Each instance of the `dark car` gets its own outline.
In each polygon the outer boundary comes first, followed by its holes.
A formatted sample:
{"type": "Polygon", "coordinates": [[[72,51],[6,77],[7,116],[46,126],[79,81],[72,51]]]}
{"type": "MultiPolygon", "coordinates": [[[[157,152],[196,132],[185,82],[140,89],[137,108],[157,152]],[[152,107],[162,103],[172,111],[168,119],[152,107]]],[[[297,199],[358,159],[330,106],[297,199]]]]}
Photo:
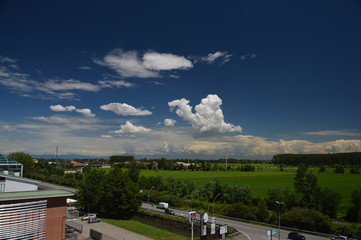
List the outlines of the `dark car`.
{"type": "Polygon", "coordinates": [[[66,233],[74,233],[75,231],[75,229],[70,227],[66,226],[66,233]]]}
{"type": "Polygon", "coordinates": [[[168,208],[166,208],[165,211],[166,214],[175,215],[174,211],[168,208]]]}
{"type": "Polygon", "coordinates": [[[305,236],[301,235],[300,233],[294,232],[290,232],[288,235],[288,239],[297,240],[304,240],[306,239],[305,236]]]}

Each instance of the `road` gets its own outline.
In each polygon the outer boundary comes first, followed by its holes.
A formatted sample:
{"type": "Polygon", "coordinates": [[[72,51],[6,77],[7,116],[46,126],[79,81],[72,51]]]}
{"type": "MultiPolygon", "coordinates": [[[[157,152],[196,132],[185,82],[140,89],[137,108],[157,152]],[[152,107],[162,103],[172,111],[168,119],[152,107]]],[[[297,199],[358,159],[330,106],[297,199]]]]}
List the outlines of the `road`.
{"type": "MultiPolygon", "coordinates": [[[[246,223],[217,217],[216,220],[218,224],[225,224],[236,229],[244,234],[248,240],[263,240],[263,239],[267,240],[267,232],[272,227],[268,227],[252,224],[246,223]]],[[[39,182],[39,187],[43,189],[60,189],[68,191],[75,193],[77,189],[72,188],[44,182],[39,182]]],[[[306,240],[325,240],[330,238],[321,237],[307,234],[302,234],[306,236],[306,240]]],[[[141,207],[145,209],[162,212],[165,210],[158,209],[154,206],[147,204],[143,203],[141,207]]],[[[172,209],[175,211],[175,215],[184,217],[188,217],[188,212],[172,209]]],[[[281,230],[280,240],[287,240],[287,235],[291,231],[281,230]]],[[[273,239],[276,240],[278,239],[278,233],[275,235],[273,235],[273,239]]]]}
{"type": "MultiPolygon", "coordinates": [[[[267,232],[272,227],[266,227],[258,225],[241,222],[216,217],[217,224],[226,224],[230,227],[232,227],[236,229],[240,232],[244,234],[248,240],[267,240],[267,232]]],[[[148,204],[143,203],[142,208],[154,211],[163,212],[165,211],[156,207],[148,204]]],[[[307,234],[303,234],[306,238],[306,240],[320,240],[331,239],[307,234]]],[[[188,217],[188,212],[173,209],[176,216],[188,217]]],[[[290,231],[281,230],[280,240],[287,240],[287,236],[290,231]]],[[[273,235],[273,239],[276,240],[278,239],[278,233],[273,235]]]]}

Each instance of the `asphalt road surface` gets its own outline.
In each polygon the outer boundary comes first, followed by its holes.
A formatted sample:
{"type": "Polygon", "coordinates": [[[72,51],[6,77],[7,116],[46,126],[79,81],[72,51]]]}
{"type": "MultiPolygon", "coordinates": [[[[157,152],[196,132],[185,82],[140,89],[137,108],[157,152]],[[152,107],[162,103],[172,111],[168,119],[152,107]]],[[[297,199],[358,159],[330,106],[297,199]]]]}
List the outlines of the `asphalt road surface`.
{"type": "MultiPolygon", "coordinates": [[[[246,239],[251,240],[267,240],[267,231],[271,229],[271,227],[267,227],[231,220],[216,217],[217,224],[226,224],[230,227],[234,228],[245,235],[246,239]]],[[[142,203],[142,208],[146,209],[161,212],[165,210],[156,208],[156,205],[151,205],[142,203]]],[[[331,239],[329,238],[315,236],[306,234],[302,234],[306,237],[306,240],[320,240],[331,239]]],[[[176,216],[179,216],[188,218],[188,212],[173,209],[176,216]]],[[[287,235],[291,231],[281,230],[280,240],[287,240],[287,235]]],[[[272,240],[278,240],[278,232],[272,236],[272,240]]],[[[209,218],[211,215],[209,212],[209,218]]],[[[199,219],[198,215],[196,219],[199,219]]]]}

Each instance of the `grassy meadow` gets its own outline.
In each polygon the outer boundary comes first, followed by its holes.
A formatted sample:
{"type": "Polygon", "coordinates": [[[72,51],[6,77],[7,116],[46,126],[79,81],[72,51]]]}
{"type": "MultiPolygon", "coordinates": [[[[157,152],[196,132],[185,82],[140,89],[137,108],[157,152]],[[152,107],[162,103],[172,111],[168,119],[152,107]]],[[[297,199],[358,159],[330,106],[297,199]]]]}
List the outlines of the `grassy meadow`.
{"type": "MultiPolygon", "coordinates": [[[[263,198],[267,196],[267,190],[269,186],[276,185],[285,188],[293,189],[293,179],[298,168],[287,168],[282,172],[277,168],[272,165],[261,166],[256,164],[256,170],[253,172],[227,171],[165,171],[141,170],[141,176],[149,177],[150,176],[161,176],[165,178],[170,177],[181,180],[194,182],[198,184],[203,184],[209,181],[218,179],[222,185],[226,184],[231,185],[249,185],[252,189],[252,195],[255,197],[259,197],[263,198]]],[[[351,192],[357,189],[361,189],[361,174],[350,174],[347,168],[344,174],[337,174],[333,172],[333,169],[329,168],[323,173],[319,173],[317,168],[311,169],[318,179],[319,186],[333,188],[342,194],[342,201],[340,205],[340,212],[345,213],[350,204],[351,192]]]]}

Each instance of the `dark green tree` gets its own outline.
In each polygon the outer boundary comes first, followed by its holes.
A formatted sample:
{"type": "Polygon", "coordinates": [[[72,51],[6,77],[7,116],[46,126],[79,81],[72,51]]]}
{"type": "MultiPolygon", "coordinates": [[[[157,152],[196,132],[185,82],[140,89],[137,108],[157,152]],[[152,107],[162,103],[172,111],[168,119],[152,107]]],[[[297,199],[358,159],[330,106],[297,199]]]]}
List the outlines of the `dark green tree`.
{"type": "Polygon", "coordinates": [[[141,197],[140,190],[138,184],[132,181],[128,174],[124,172],[119,168],[115,168],[107,174],[102,182],[102,186],[100,192],[100,203],[99,201],[100,209],[100,213],[107,217],[113,218],[128,219],[134,215],[141,204],[141,197]]]}
{"type": "Polygon", "coordinates": [[[348,209],[346,217],[347,220],[353,222],[361,222],[361,189],[357,190],[354,190],[352,193],[351,198],[352,206],[348,209]]]}
{"type": "Polygon", "coordinates": [[[78,188],[78,192],[76,193],[76,197],[78,201],[77,203],[80,208],[88,212],[98,212],[100,204],[99,199],[100,201],[100,196],[99,192],[101,188],[104,177],[105,176],[104,171],[97,169],[88,168],[84,168],[83,177],[79,184],[78,188]]]}
{"type": "Polygon", "coordinates": [[[134,160],[130,162],[128,171],[128,175],[133,181],[134,182],[138,182],[139,178],[140,171],[140,167],[139,166],[135,160],[134,160]]]}
{"type": "Polygon", "coordinates": [[[317,209],[323,213],[327,215],[332,218],[336,218],[337,217],[337,213],[342,197],[341,193],[340,193],[335,190],[331,188],[325,188],[327,187],[323,188],[320,188],[319,192],[316,196],[316,200],[318,205],[317,209]]]}
{"type": "Polygon", "coordinates": [[[319,190],[317,178],[312,172],[307,172],[308,169],[306,165],[301,164],[298,168],[296,175],[294,179],[294,186],[296,191],[300,198],[300,202],[301,206],[309,208],[315,208],[316,206],[316,195],[318,194],[319,190]]]}
{"type": "Polygon", "coordinates": [[[23,170],[24,176],[28,176],[31,172],[33,172],[35,164],[32,160],[32,156],[26,153],[22,152],[13,152],[8,155],[8,158],[13,160],[19,163],[23,164],[23,170]]]}

